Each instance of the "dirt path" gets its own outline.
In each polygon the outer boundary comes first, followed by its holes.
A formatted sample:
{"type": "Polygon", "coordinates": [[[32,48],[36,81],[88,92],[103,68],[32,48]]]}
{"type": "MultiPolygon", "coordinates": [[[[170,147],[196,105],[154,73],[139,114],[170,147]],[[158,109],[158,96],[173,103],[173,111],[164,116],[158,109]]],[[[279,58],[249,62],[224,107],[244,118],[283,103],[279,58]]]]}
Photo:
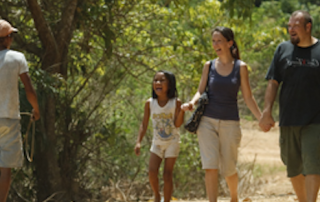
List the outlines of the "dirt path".
{"type": "MultiPolygon", "coordinates": [[[[282,162],[280,158],[279,141],[279,129],[277,126],[267,133],[265,133],[260,130],[257,122],[247,122],[243,121],[241,122],[243,138],[242,139],[239,156],[239,162],[251,162],[255,159],[258,174],[262,184],[258,191],[252,196],[242,196],[241,201],[273,202],[288,202],[297,201],[297,197],[293,194],[293,190],[290,182],[286,175],[285,167],[282,162]]],[[[228,201],[227,199],[219,201],[228,201]]]]}
{"type": "MultiPolygon", "coordinates": [[[[255,158],[255,166],[256,168],[255,173],[261,181],[259,188],[254,195],[248,196],[241,196],[240,201],[247,202],[298,202],[297,198],[294,193],[290,182],[286,175],[285,167],[281,161],[278,141],[279,135],[279,128],[277,127],[273,128],[269,133],[265,133],[260,130],[257,122],[253,122],[241,121],[242,133],[242,137],[241,146],[239,152],[239,163],[253,162],[255,158]]],[[[228,198],[219,198],[219,202],[227,202],[231,200],[228,198]]],[[[203,202],[208,200],[194,200],[192,201],[203,202]]],[[[320,194],[317,201],[320,202],[320,194]]],[[[178,201],[182,202],[186,201],[178,201]]]]}

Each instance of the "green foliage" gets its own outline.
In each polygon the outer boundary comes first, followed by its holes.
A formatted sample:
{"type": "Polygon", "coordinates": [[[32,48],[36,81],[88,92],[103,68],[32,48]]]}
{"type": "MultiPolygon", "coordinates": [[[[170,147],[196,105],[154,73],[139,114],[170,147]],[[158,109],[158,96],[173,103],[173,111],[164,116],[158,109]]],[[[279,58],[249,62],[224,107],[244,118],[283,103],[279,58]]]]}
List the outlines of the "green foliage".
{"type": "Polygon", "coordinates": [[[246,18],[250,18],[254,7],[255,5],[255,0],[230,0],[226,1],[221,1],[223,2],[222,7],[223,9],[227,10],[231,18],[236,14],[237,17],[240,18],[244,19],[246,18]]]}
{"type": "Polygon", "coordinates": [[[174,174],[175,192],[174,196],[181,198],[195,198],[204,197],[205,195],[204,176],[204,172],[202,172],[202,168],[201,161],[200,157],[197,136],[192,134],[184,133],[181,136],[180,152],[175,167],[174,174]]]}
{"type": "Polygon", "coordinates": [[[284,13],[286,13],[290,14],[296,10],[298,10],[299,5],[299,1],[297,0],[282,0],[280,1],[281,9],[284,13]]]}

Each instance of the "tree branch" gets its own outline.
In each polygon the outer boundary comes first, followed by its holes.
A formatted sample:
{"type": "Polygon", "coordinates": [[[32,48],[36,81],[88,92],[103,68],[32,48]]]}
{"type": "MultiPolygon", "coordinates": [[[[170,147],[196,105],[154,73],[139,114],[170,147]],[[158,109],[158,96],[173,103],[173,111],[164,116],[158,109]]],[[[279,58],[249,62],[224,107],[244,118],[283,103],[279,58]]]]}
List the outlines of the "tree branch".
{"type": "Polygon", "coordinates": [[[37,1],[38,0],[27,0],[30,10],[31,14],[35,24],[35,26],[38,32],[40,40],[43,46],[44,47],[49,48],[47,47],[54,48],[56,52],[57,51],[57,47],[56,44],[55,39],[50,28],[47,23],[41,10],[41,8],[37,1]]]}
{"type": "Polygon", "coordinates": [[[73,20],[74,22],[75,13],[77,6],[78,0],[70,0],[67,4],[62,14],[61,21],[59,22],[58,31],[56,38],[58,42],[58,44],[59,50],[63,50],[67,49],[70,42],[71,37],[70,37],[73,30],[72,28],[73,20]]]}
{"type": "Polygon", "coordinates": [[[97,63],[93,70],[87,75],[87,77],[83,83],[74,94],[69,101],[69,104],[68,105],[72,103],[73,99],[82,91],[87,84],[89,80],[100,66],[100,63],[104,60],[104,56],[103,55],[97,63]]]}

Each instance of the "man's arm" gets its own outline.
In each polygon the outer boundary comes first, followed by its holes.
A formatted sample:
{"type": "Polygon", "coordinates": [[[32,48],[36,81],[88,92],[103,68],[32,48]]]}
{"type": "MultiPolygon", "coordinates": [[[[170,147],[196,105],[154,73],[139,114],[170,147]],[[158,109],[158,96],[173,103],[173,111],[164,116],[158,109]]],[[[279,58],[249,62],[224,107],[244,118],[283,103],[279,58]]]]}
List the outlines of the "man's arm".
{"type": "Polygon", "coordinates": [[[272,116],[272,110],[273,104],[277,95],[278,88],[279,84],[276,80],[269,80],[268,83],[265,95],[265,99],[264,110],[263,110],[261,118],[259,122],[259,125],[264,132],[266,132],[270,130],[275,124],[274,120],[272,116]]]}
{"type": "Polygon", "coordinates": [[[38,104],[36,92],[34,89],[29,75],[27,71],[26,73],[24,73],[20,74],[20,78],[25,88],[27,98],[29,102],[32,106],[33,108],[33,112],[32,110],[34,120],[38,120],[40,117],[39,107],[38,104]]]}

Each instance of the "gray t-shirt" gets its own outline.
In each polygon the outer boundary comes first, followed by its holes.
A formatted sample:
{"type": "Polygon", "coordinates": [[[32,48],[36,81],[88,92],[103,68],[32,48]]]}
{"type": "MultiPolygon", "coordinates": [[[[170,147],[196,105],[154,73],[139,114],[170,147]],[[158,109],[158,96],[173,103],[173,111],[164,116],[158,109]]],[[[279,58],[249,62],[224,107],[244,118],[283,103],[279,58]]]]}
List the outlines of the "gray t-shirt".
{"type": "Polygon", "coordinates": [[[18,85],[19,75],[28,72],[28,66],[25,57],[22,53],[15,51],[6,49],[1,51],[0,52],[0,118],[20,119],[19,93],[18,85]]]}
{"type": "Polygon", "coordinates": [[[280,126],[301,126],[316,123],[320,123],[320,49],[320,45],[319,41],[312,46],[304,48],[293,45],[289,40],[280,44],[276,49],[273,60],[269,68],[266,78],[268,80],[272,79],[277,81],[281,84],[280,99],[279,97],[280,105],[280,126]]]}

